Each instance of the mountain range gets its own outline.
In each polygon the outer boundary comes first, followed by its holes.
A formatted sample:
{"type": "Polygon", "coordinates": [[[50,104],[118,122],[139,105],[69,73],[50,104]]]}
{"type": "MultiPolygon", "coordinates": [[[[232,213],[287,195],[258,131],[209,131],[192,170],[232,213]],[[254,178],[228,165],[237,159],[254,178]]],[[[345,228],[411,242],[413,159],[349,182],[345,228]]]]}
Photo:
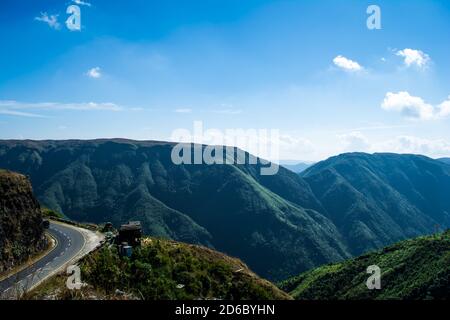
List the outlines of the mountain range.
{"type": "Polygon", "coordinates": [[[325,215],[331,219],[342,235],[348,242],[352,255],[358,255],[369,250],[404,239],[427,233],[436,229],[448,227],[450,223],[450,166],[441,162],[422,156],[415,155],[375,154],[371,155],[360,153],[354,153],[333,157],[314,166],[302,173],[303,178],[307,181],[313,192],[325,209],[325,215]]]}
{"type": "Polygon", "coordinates": [[[28,141],[8,140],[0,141],[0,167],[20,172],[29,176],[40,203],[74,220],[98,223],[108,221],[116,225],[131,220],[141,220],[146,234],[210,247],[240,258],[253,270],[262,276],[274,280],[281,280],[317,266],[351,257],[403,239],[433,232],[438,226],[442,228],[450,226],[450,201],[447,196],[450,185],[450,165],[421,156],[388,154],[346,154],[318,163],[299,175],[282,167],[275,176],[260,176],[260,165],[174,165],[170,157],[173,144],[164,142],[105,139],[106,140],[28,141]]]}
{"type": "Polygon", "coordinates": [[[304,171],[313,165],[313,163],[309,163],[293,161],[280,161],[280,165],[291,171],[295,173],[300,173],[304,171]]]}

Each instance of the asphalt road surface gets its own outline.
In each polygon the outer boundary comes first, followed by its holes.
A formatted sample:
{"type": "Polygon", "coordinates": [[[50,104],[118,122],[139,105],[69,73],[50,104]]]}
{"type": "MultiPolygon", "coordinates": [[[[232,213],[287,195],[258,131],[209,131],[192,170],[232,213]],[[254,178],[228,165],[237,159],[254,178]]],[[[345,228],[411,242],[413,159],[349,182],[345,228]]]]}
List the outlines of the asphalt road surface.
{"type": "Polygon", "coordinates": [[[20,297],[21,294],[31,289],[42,281],[61,269],[83,251],[86,241],[82,233],[76,228],[66,225],[52,222],[47,232],[53,236],[56,240],[56,245],[52,251],[32,265],[13,275],[5,279],[0,282],[0,298],[7,299],[20,297]]]}

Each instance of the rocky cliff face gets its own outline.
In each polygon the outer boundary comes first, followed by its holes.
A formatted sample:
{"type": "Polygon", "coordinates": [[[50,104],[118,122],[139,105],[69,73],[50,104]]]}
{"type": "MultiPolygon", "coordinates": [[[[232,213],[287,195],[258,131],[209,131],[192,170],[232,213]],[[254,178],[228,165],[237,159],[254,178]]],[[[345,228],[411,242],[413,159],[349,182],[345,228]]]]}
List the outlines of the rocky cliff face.
{"type": "Polygon", "coordinates": [[[45,248],[46,242],[42,225],[42,218],[39,204],[33,194],[31,184],[25,176],[7,171],[0,170],[0,273],[4,272],[13,267],[19,264],[35,253],[45,248]]]}

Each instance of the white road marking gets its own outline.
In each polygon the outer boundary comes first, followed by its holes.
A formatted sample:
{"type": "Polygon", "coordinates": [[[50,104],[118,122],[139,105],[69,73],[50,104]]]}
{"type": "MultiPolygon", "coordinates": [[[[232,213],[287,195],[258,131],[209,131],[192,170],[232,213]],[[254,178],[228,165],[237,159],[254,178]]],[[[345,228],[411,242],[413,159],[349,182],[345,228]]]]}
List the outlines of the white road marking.
{"type": "MultiPolygon", "coordinates": [[[[33,268],[28,271],[31,273],[15,284],[22,289],[27,290],[32,287],[33,284],[37,285],[42,281],[38,281],[53,275],[47,271],[55,268],[55,273],[57,269],[63,267],[57,265],[65,261],[64,255],[71,259],[81,252],[84,252],[84,255],[92,250],[95,246],[91,249],[90,246],[84,247],[88,243],[87,239],[94,239],[93,244],[92,245],[99,241],[100,237],[92,232],[79,228],[74,228],[83,236],[84,240],[83,246],[80,249],[76,246],[78,252],[72,252],[69,256],[67,252],[76,251],[71,248],[72,244],[72,239],[67,235],[73,235],[72,231],[68,232],[64,229],[65,232],[52,227],[50,229],[55,236],[57,243],[62,241],[68,243],[62,251],[59,256],[55,255],[51,261],[46,263],[43,267],[37,269],[33,268]],[[23,286],[25,282],[27,286],[23,286]]],[[[16,287],[10,287],[3,291],[3,294],[7,294],[8,291],[16,287]]],[[[63,243],[59,243],[60,246],[63,243]]]]}

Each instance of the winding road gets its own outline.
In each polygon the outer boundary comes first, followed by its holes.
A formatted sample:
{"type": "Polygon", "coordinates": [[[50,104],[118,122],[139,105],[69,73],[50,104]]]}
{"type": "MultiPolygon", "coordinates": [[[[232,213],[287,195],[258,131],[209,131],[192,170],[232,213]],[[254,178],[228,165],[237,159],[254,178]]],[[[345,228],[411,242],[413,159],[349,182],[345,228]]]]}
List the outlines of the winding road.
{"type": "Polygon", "coordinates": [[[0,282],[0,299],[13,299],[18,297],[25,292],[29,291],[48,278],[57,273],[64,270],[67,266],[74,263],[82,257],[97,247],[102,242],[103,238],[100,234],[84,229],[57,222],[51,222],[47,231],[56,241],[54,248],[48,253],[40,259],[31,265],[1,281],[0,282]]]}

